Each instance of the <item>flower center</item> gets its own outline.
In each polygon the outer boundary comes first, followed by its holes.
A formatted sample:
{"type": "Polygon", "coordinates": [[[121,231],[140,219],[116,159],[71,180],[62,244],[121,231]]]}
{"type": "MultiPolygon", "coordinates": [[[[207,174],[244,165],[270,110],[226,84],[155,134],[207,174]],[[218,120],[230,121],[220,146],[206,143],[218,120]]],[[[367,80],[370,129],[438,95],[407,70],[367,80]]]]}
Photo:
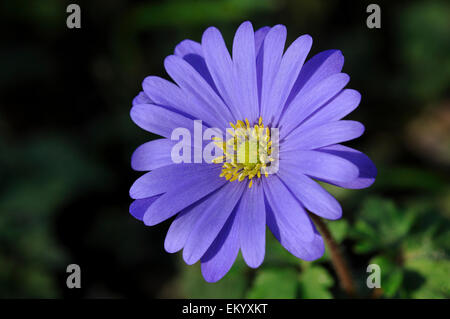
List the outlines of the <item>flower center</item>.
{"type": "Polygon", "coordinates": [[[224,155],[216,158],[211,162],[216,163],[224,163],[221,172],[220,177],[224,177],[231,182],[236,180],[241,181],[246,179],[250,180],[249,189],[252,186],[254,177],[261,178],[261,175],[268,176],[267,168],[274,160],[271,155],[272,153],[272,142],[270,138],[270,129],[264,125],[260,116],[258,123],[251,127],[247,118],[244,122],[239,120],[236,124],[231,123],[232,129],[227,129],[227,140],[225,141],[219,138],[213,138],[217,146],[223,151],[224,155]]]}

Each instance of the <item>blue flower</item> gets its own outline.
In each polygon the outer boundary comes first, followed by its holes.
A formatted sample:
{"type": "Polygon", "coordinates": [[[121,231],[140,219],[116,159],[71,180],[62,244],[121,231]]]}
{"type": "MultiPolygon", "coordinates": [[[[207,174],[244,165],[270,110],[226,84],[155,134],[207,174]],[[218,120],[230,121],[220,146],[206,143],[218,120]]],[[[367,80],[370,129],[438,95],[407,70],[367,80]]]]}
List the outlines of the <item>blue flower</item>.
{"type": "MultiPolygon", "coordinates": [[[[306,211],[334,221],[342,216],[342,210],[338,201],[319,185],[316,180],[346,188],[359,189],[370,186],[375,180],[376,168],[370,159],[361,152],[339,144],[361,136],[365,128],[361,123],[342,119],[358,106],[361,98],[357,90],[345,89],[350,77],[341,71],[345,59],[339,50],[328,50],[315,55],[305,63],[313,39],[308,35],[300,36],[284,51],[287,30],[283,25],[262,28],[254,32],[250,22],[244,22],[235,33],[231,58],[220,32],[212,26],[204,32],[201,43],[185,40],[176,46],[174,54],[167,57],[164,63],[167,72],[176,84],[155,76],[148,76],[143,83],[143,90],[133,101],[131,117],[136,124],[145,130],[165,137],[141,145],[132,155],[132,168],[138,171],[148,171],[131,186],[130,195],[134,200],[130,207],[130,213],[150,227],[175,216],[165,239],[165,250],[171,253],[183,250],[183,258],[188,265],[200,261],[204,278],[210,282],[218,281],[228,272],[240,251],[247,264],[254,269],[262,264],[265,253],[266,225],[283,246],[296,257],[310,261],[322,257],[325,244],[306,211]],[[216,143],[232,161],[223,161],[220,155],[211,163],[174,163],[171,152],[178,141],[171,140],[172,132],[179,127],[194,133],[194,120],[202,120],[202,132],[208,128],[217,128],[224,131],[231,125],[235,131],[242,130],[247,136],[232,143],[231,155],[224,146],[230,141],[216,139],[216,143]],[[267,128],[278,129],[279,138],[274,141],[267,128]],[[277,170],[271,174],[266,171],[277,163],[277,170]],[[276,145],[278,151],[276,159],[272,148],[276,145]],[[255,142],[248,140],[248,136],[256,136],[255,142]],[[254,153],[252,145],[261,152],[254,153]]],[[[193,143],[190,151],[195,152],[193,143]]]]}

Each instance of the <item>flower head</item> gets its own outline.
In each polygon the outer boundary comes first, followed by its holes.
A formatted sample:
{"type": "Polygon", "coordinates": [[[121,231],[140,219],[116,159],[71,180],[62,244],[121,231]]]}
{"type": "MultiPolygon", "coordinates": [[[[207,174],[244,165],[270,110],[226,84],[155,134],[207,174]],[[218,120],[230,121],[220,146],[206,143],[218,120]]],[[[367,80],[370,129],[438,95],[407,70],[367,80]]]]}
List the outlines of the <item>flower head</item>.
{"type": "Polygon", "coordinates": [[[344,60],[340,50],[323,51],[305,62],[313,42],[309,35],[300,36],[285,51],[286,29],[283,25],[262,28],[254,32],[250,22],[244,22],[238,29],[234,38],[231,57],[218,30],[212,26],[204,32],[201,43],[185,40],[176,46],[174,54],[165,59],[165,69],[175,83],[151,75],[143,81],[143,90],[133,101],[131,117],[139,127],[164,137],[141,145],[132,155],[132,168],[139,171],[150,171],[139,178],[130,188],[130,196],[134,199],[129,212],[147,225],[155,225],[174,216],[165,240],[165,250],[172,253],[183,249],[183,258],[188,265],[201,261],[202,274],[207,281],[216,282],[229,271],[240,250],[248,266],[256,268],[263,262],[265,251],[266,226],[289,252],[303,260],[315,260],[323,255],[325,244],[306,211],[327,219],[339,219],[342,214],[341,206],[316,180],[347,188],[358,189],[370,186],[375,180],[376,168],[369,158],[361,152],[339,144],[359,137],[364,131],[363,125],[357,122],[341,119],[357,108],[361,96],[356,90],[345,89],[350,77],[341,71],[344,60]],[[230,133],[225,137],[211,137],[216,149],[212,160],[198,160],[198,154],[204,154],[205,142],[184,142],[183,149],[194,163],[174,161],[173,154],[179,145],[172,133],[179,128],[203,135],[209,129],[230,133]],[[196,125],[197,120],[201,120],[201,126],[196,125]]]}

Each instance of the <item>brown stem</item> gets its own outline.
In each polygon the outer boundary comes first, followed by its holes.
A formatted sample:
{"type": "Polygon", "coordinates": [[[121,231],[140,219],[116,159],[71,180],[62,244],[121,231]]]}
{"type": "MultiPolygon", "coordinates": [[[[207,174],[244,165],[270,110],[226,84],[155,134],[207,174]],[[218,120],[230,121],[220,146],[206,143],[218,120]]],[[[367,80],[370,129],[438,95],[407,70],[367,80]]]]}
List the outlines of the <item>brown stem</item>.
{"type": "Polygon", "coordinates": [[[341,288],[345,291],[348,296],[352,297],[356,297],[356,287],[352,277],[350,273],[348,265],[346,261],[341,252],[339,247],[333,238],[328,228],[324,222],[320,218],[313,214],[309,214],[318,228],[324,239],[329,249],[332,263],[334,267],[338,277],[340,284],[341,288]]]}

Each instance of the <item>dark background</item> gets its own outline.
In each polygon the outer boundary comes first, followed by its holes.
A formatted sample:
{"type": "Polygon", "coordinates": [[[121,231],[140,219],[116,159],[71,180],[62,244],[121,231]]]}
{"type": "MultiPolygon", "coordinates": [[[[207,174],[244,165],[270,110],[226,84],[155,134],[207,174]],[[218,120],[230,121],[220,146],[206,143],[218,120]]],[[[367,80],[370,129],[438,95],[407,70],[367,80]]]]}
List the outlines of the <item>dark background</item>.
{"type": "Polygon", "coordinates": [[[230,48],[235,30],[242,21],[251,20],[255,29],[280,23],[288,26],[288,43],[307,32],[315,39],[309,56],[327,49],[341,49],[346,59],[343,71],[351,75],[350,87],[362,92],[362,103],[349,118],[365,123],[366,131],[362,138],[347,144],[368,154],[378,166],[379,174],[376,183],[367,190],[344,190],[328,188],[340,201],[344,210],[344,220],[328,223],[349,261],[363,297],[450,298],[449,226],[450,210],[449,168],[450,160],[450,103],[448,91],[450,76],[450,7],[447,1],[377,1],[381,8],[381,29],[367,29],[366,1],[189,0],[151,1],[99,0],[74,2],[81,6],[81,29],[68,29],[66,7],[72,1],[50,0],[0,0],[0,298],[105,297],[284,297],[317,298],[344,297],[327,255],[317,262],[307,263],[292,259],[269,237],[266,262],[256,272],[237,262],[230,273],[218,284],[203,283],[198,266],[186,266],[179,254],[171,255],[164,252],[163,243],[169,222],[150,228],[133,219],[128,212],[130,186],[140,174],[131,170],[130,157],[135,147],[155,137],[135,126],[129,116],[132,98],[139,92],[142,80],[149,75],[167,76],[162,62],[184,38],[200,41],[202,32],[211,24],[219,28],[230,48]],[[383,265],[382,290],[372,291],[365,287],[366,266],[373,261],[383,265]],[[82,273],[82,289],[66,289],[66,265],[79,263],[82,273]]]}

